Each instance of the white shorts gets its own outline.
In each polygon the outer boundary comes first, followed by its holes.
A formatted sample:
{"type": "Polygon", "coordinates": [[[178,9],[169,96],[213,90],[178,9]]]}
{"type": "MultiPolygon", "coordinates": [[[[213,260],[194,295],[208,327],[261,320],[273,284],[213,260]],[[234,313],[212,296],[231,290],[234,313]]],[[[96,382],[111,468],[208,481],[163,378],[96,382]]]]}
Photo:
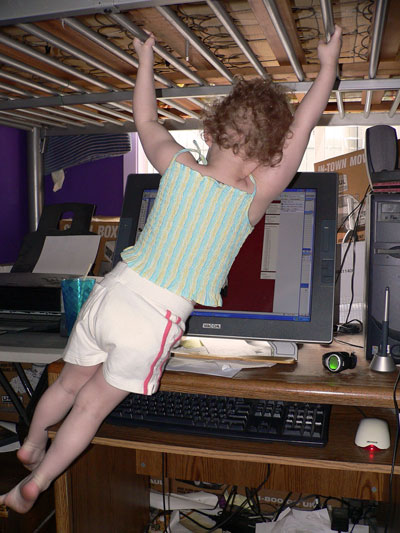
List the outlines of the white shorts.
{"type": "Polygon", "coordinates": [[[147,280],[136,273],[122,261],[100,283],[96,283],[88,299],[83,306],[72,331],[64,353],[64,362],[86,366],[90,366],[102,363],[105,380],[114,387],[131,392],[149,395],[156,391],[171,349],[183,334],[186,320],[193,309],[193,305],[184,298],[147,280]]]}

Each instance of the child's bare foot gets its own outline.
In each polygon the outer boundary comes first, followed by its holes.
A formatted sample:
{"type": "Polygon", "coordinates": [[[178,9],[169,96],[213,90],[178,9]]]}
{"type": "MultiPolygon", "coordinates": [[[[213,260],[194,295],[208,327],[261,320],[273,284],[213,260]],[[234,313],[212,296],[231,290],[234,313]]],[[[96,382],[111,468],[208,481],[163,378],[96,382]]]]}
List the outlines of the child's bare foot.
{"type": "Polygon", "coordinates": [[[25,513],[29,511],[44,488],[41,488],[39,481],[36,479],[34,474],[31,474],[24,479],[9,492],[0,496],[0,503],[9,507],[19,513],[25,513]]]}
{"type": "Polygon", "coordinates": [[[27,439],[22,446],[17,452],[17,456],[20,461],[28,470],[33,471],[42,461],[45,455],[45,448],[31,444],[27,439]]]}

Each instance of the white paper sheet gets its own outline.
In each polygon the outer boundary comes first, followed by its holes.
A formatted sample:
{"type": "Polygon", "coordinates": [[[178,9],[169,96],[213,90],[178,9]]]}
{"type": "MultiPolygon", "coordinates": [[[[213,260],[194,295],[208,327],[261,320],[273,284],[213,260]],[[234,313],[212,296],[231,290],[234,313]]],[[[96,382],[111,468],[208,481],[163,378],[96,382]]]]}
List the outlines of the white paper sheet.
{"type": "Polygon", "coordinates": [[[250,342],[240,339],[236,339],[205,337],[182,337],[180,346],[172,350],[177,354],[202,355],[220,357],[238,358],[256,356],[272,356],[272,350],[269,341],[260,341],[250,342]]]}
{"type": "Polygon", "coordinates": [[[208,361],[193,359],[180,358],[175,356],[170,358],[165,369],[171,371],[187,372],[203,374],[224,377],[232,378],[241,370],[241,366],[226,364],[215,361],[208,361]]]}
{"type": "Polygon", "coordinates": [[[87,274],[95,260],[99,245],[101,236],[99,235],[64,235],[62,236],[47,236],[44,243],[43,248],[37,263],[32,271],[36,273],[68,274],[70,275],[83,276],[87,274]]]}
{"type": "MultiPolygon", "coordinates": [[[[306,511],[286,509],[279,517],[277,521],[273,522],[256,524],[256,533],[332,533],[331,522],[329,515],[328,510],[324,509],[312,511],[306,511]]],[[[368,532],[368,526],[360,525],[355,525],[353,533],[368,532]]]]}
{"type": "Polygon", "coordinates": [[[174,356],[169,359],[166,369],[170,371],[175,371],[196,373],[224,377],[231,378],[238,374],[242,369],[268,367],[272,367],[275,363],[264,363],[247,362],[242,360],[237,362],[212,360],[192,359],[176,356],[174,356]]]}
{"type": "MultiPolygon", "coordinates": [[[[185,494],[180,494],[170,493],[165,496],[166,502],[165,501],[166,508],[170,510],[189,509],[211,509],[215,508],[218,502],[218,496],[213,494],[201,491],[185,494]]],[[[163,509],[164,503],[163,494],[159,492],[151,490],[150,493],[150,506],[159,509],[163,509]]]]}

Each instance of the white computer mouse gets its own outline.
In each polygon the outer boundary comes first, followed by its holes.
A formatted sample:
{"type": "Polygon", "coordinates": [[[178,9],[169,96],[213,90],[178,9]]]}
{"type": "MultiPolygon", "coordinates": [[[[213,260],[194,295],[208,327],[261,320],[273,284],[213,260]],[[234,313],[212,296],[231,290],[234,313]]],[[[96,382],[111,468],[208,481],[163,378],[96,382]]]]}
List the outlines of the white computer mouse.
{"type": "Polygon", "coordinates": [[[388,423],[384,420],[376,418],[363,418],[360,422],[356,433],[355,442],[356,445],[364,448],[373,446],[382,450],[390,448],[390,433],[388,423]]]}

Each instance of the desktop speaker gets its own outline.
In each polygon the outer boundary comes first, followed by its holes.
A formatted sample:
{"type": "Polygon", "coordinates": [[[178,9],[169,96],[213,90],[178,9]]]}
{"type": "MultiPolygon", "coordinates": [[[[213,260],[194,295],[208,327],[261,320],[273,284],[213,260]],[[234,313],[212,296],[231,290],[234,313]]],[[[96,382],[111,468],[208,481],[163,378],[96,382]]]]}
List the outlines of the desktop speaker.
{"type": "Polygon", "coordinates": [[[400,204],[400,193],[373,193],[368,196],[366,228],[367,248],[367,307],[365,325],[365,342],[367,359],[371,359],[376,353],[382,353],[382,343],[383,331],[382,324],[385,314],[385,292],[389,293],[387,350],[394,356],[400,357],[400,204]]]}

